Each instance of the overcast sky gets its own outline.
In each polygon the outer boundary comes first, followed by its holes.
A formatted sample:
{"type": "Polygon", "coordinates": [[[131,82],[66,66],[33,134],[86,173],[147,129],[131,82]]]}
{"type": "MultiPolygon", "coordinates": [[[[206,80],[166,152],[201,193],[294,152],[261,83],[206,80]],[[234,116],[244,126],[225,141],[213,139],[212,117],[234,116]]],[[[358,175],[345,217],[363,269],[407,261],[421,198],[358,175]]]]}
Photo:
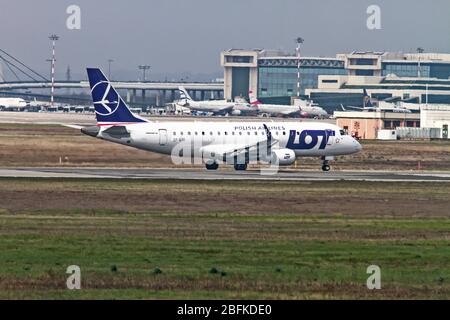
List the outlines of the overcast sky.
{"type": "Polygon", "coordinates": [[[450,0],[421,1],[405,0],[319,0],[130,0],[126,1],[110,0],[57,0],[0,0],[0,48],[11,53],[45,75],[49,73],[48,59],[51,53],[49,35],[56,32],[61,38],[57,44],[57,66],[60,79],[70,64],[74,78],[83,76],[85,66],[100,66],[107,69],[107,59],[114,59],[113,72],[117,77],[138,78],[137,64],[148,64],[152,66],[151,78],[179,77],[186,73],[194,74],[220,75],[222,71],[219,59],[220,51],[232,48],[256,48],[279,49],[292,52],[295,47],[294,39],[298,36],[304,37],[303,55],[333,56],[337,53],[359,50],[414,51],[419,45],[429,51],[450,53],[450,0]],[[81,30],[68,30],[66,26],[66,7],[76,3],[81,9],[81,30]],[[381,30],[369,30],[366,26],[367,15],[366,10],[372,3],[381,7],[381,30]]]}

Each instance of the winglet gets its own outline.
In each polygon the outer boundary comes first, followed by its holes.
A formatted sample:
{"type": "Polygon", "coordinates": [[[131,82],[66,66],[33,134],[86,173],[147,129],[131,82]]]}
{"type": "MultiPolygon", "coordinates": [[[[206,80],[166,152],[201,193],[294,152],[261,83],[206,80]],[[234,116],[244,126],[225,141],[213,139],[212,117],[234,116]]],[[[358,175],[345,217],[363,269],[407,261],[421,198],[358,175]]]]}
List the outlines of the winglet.
{"type": "Polygon", "coordinates": [[[268,142],[270,141],[271,143],[272,137],[271,131],[268,128],[266,124],[263,124],[264,129],[265,129],[268,142]]]}

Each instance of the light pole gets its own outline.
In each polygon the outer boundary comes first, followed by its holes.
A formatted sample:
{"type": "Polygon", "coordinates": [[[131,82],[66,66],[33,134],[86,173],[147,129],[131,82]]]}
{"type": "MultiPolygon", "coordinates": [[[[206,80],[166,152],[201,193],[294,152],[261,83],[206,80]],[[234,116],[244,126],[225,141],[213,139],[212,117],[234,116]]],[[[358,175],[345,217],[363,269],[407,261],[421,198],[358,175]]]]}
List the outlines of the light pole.
{"type": "Polygon", "coordinates": [[[146,80],[146,70],[149,70],[150,69],[150,65],[140,65],[139,64],[138,69],[142,70],[143,74],[143,82],[147,81],[146,80]]]}
{"type": "Polygon", "coordinates": [[[46,59],[45,61],[49,63],[50,67],[50,78],[51,80],[52,72],[53,59],[46,59]]]}
{"type": "Polygon", "coordinates": [[[112,78],[111,80],[111,65],[113,61],[114,63],[114,60],[112,59],[108,59],[108,78],[111,82],[112,78]]]}
{"type": "Polygon", "coordinates": [[[425,50],[421,47],[419,47],[416,49],[418,54],[419,54],[418,57],[418,78],[422,77],[421,76],[421,55],[424,51],[425,50]]]}
{"type": "Polygon", "coordinates": [[[51,88],[51,107],[55,106],[54,105],[54,93],[55,73],[55,60],[56,62],[55,55],[55,50],[56,42],[59,38],[59,36],[52,34],[49,38],[52,42],[52,61],[51,80],[52,83],[51,88]]]}
{"type": "Polygon", "coordinates": [[[297,47],[296,49],[297,67],[297,96],[299,99],[300,95],[301,87],[300,80],[301,82],[300,69],[301,65],[300,54],[300,46],[304,41],[304,39],[300,37],[296,38],[297,47]]]}

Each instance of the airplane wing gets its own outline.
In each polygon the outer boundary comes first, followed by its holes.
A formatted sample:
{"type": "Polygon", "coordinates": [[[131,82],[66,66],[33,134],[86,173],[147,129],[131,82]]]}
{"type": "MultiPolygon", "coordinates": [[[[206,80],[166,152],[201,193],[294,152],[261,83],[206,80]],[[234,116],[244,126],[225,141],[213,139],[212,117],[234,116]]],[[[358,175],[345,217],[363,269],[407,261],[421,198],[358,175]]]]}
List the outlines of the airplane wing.
{"type": "Polygon", "coordinates": [[[85,127],[77,125],[71,124],[61,124],[59,125],[75,129],[81,130],[81,129],[85,127]]]}
{"type": "Polygon", "coordinates": [[[190,110],[204,112],[211,112],[214,114],[221,114],[225,113],[230,112],[234,109],[234,105],[215,106],[213,105],[207,106],[209,105],[200,106],[196,106],[186,105],[190,110]]]}
{"type": "Polygon", "coordinates": [[[264,123],[264,127],[266,131],[266,138],[249,144],[240,144],[210,145],[202,147],[201,150],[204,153],[214,154],[216,157],[219,156],[222,158],[225,157],[233,157],[243,153],[248,152],[253,149],[257,148],[261,145],[269,150],[271,150],[273,146],[277,144],[280,141],[277,139],[273,139],[272,134],[268,128],[264,123]]]}
{"type": "Polygon", "coordinates": [[[348,106],[346,107],[351,109],[358,110],[370,110],[373,108],[364,108],[352,106],[348,106]]]}
{"type": "MultiPolygon", "coordinates": [[[[217,156],[224,157],[231,157],[236,156],[242,153],[258,148],[258,145],[263,145],[264,147],[267,142],[266,138],[259,141],[251,144],[236,144],[214,145],[210,145],[202,147],[201,151],[205,153],[215,154],[217,156]]],[[[273,147],[279,140],[275,140],[270,144],[268,144],[268,147],[273,147]]]]}

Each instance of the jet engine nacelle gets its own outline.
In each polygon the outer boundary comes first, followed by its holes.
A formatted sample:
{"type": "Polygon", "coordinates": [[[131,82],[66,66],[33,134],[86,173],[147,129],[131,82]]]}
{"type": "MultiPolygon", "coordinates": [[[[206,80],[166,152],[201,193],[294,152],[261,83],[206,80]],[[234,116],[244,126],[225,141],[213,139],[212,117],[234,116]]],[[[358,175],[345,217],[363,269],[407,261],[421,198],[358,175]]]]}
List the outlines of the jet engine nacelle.
{"type": "Polygon", "coordinates": [[[296,158],[295,153],[293,150],[289,149],[277,149],[272,151],[272,157],[271,162],[275,164],[278,163],[278,165],[291,165],[295,162],[296,158]]]}
{"type": "Polygon", "coordinates": [[[309,118],[310,117],[308,113],[304,111],[301,111],[300,113],[301,117],[305,118],[309,118]]]}
{"type": "Polygon", "coordinates": [[[240,116],[242,112],[239,110],[232,110],[231,114],[235,116],[240,116]]]}

